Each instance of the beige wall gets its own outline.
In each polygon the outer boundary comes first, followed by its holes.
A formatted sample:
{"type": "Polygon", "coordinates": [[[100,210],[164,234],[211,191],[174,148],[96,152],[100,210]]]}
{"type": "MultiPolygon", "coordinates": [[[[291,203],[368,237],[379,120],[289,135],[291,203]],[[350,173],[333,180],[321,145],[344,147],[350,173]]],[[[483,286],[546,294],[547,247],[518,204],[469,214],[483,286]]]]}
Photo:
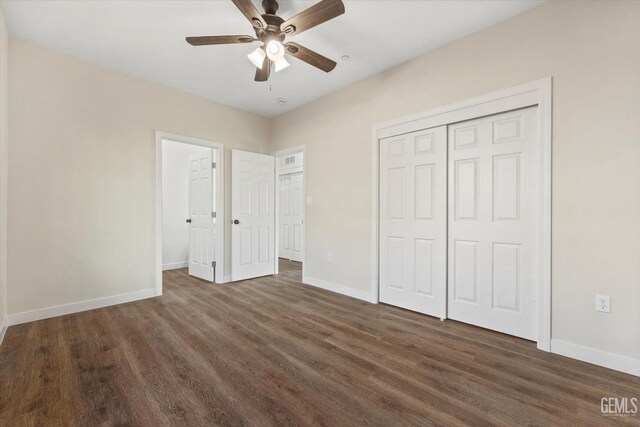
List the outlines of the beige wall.
{"type": "MultiPolygon", "coordinates": [[[[8,309],[11,314],[41,308],[154,288],[155,194],[155,129],[225,143],[226,164],[230,166],[230,148],[267,152],[269,123],[266,119],[99,66],[35,45],[12,39],[10,43],[9,69],[11,77],[9,112],[11,121],[9,154],[8,267],[8,309]]],[[[227,219],[229,218],[230,192],[227,187],[226,196],[227,219]]],[[[226,182],[230,183],[230,168],[226,167],[226,182]]],[[[227,250],[227,273],[229,268],[230,257],[227,250]]]]}
{"type": "Polygon", "coordinates": [[[7,237],[6,233],[7,229],[7,159],[8,137],[8,35],[3,13],[0,7],[0,334],[6,325],[7,303],[7,276],[6,259],[7,237]]]}
{"type": "MultiPolygon", "coordinates": [[[[3,269],[0,255],[0,279],[7,272],[9,312],[13,313],[154,288],[154,129],[224,142],[226,149],[227,219],[229,215],[230,148],[266,152],[306,144],[307,193],[314,201],[307,208],[306,275],[366,293],[371,285],[371,137],[373,124],[550,76],[554,77],[553,116],[553,338],[640,359],[640,119],[640,2],[584,2],[556,1],[434,51],[270,121],[14,39],[9,44],[9,105],[10,127],[8,208],[8,269],[3,269]],[[596,292],[612,297],[612,314],[601,314],[594,311],[596,292]],[[264,137],[270,128],[270,144],[264,137]]],[[[0,133],[6,132],[5,100],[6,61],[0,60],[0,133]]],[[[0,59],[6,54],[6,35],[0,27],[0,59]]],[[[6,172],[7,157],[0,148],[0,172],[6,172]]],[[[0,206],[7,192],[0,179],[0,206]]],[[[227,242],[227,275],[230,260],[227,242]]]]}
{"type": "Polygon", "coordinates": [[[586,2],[556,1],[441,48],[274,119],[271,128],[272,151],[306,143],[306,194],[313,197],[313,204],[306,209],[306,271],[308,276],[364,291],[369,290],[371,278],[372,128],[374,124],[550,76],[554,77],[553,112],[553,180],[552,239],[553,323],[552,338],[640,359],[640,147],[640,2],[586,2]],[[611,295],[612,314],[595,312],[595,294],[611,295]],[[326,261],[327,252],[334,254],[332,263],[326,261]]]}

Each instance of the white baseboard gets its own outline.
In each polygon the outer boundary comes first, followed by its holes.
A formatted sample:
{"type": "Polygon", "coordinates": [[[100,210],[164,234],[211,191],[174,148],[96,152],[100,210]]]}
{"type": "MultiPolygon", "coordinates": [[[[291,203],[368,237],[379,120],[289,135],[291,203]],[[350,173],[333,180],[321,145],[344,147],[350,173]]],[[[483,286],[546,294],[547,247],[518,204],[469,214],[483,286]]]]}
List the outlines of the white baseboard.
{"type": "Polygon", "coordinates": [[[140,300],[156,296],[156,288],[146,290],[106,297],[88,300],[62,305],[47,307],[39,309],[11,314],[8,315],[8,326],[20,324],[84,311],[140,300]]]}
{"type": "Polygon", "coordinates": [[[369,292],[333,283],[312,277],[306,276],[303,279],[303,284],[309,285],[344,295],[369,302],[370,303],[376,303],[374,296],[369,292]]]}
{"type": "Polygon", "coordinates": [[[169,270],[184,268],[188,267],[188,261],[183,261],[185,262],[179,262],[163,264],[162,267],[162,271],[169,270]]]}
{"type": "Polygon", "coordinates": [[[633,375],[640,376],[640,359],[636,359],[631,357],[608,352],[556,339],[551,339],[551,352],[557,354],[576,359],[633,375]]]}

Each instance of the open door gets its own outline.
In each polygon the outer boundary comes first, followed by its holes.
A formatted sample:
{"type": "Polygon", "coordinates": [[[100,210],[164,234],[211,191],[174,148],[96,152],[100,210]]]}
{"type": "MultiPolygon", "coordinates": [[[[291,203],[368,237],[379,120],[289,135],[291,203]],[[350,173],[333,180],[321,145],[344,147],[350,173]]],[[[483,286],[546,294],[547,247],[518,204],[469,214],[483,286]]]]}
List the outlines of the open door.
{"type": "Polygon", "coordinates": [[[232,281],[236,281],[273,274],[275,270],[275,187],[275,161],[273,156],[236,150],[232,150],[232,181],[231,185],[232,197],[232,242],[231,246],[232,258],[232,281]]]}
{"type": "Polygon", "coordinates": [[[213,262],[214,258],[214,246],[213,181],[213,173],[212,150],[210,149],[202,153],[189,156],[189,217],[186,221],[190,224],[189,231],[190,240],[189,249],[189,275],[213,282],[214,274],[213,262]]]}

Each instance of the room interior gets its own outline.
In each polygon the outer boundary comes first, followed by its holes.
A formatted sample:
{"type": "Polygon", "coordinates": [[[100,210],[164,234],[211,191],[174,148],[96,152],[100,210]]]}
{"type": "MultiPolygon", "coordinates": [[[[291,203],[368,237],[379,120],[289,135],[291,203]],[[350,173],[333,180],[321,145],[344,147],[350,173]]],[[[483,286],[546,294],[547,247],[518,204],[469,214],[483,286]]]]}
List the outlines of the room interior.
{"type": "Polygon", "coordinates": [[[639,422],[640,376],[640,123],[640,2],[631,0],[397,1],[326,0],[147,2],[1,0],[0,13],[0,424],[13,425],[304,425],[315,424],[350,425],[591,425],[639,422]],[[203,237],[195,237],[194,188],[206,196],[201,215],[203,237]],[[295,16],[311,7],[323,22],[317,26],[295,16]],[[190,187],[198,164],[202,187],[190,187]],[[268,51],[274,39],[280,51],[268,51]]]}

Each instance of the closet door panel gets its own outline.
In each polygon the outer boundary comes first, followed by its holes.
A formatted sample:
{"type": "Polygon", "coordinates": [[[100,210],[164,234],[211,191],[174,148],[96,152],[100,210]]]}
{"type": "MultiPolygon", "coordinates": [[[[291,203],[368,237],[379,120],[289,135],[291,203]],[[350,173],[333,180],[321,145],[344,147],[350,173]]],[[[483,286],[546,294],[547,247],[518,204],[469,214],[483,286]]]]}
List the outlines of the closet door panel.
{"type": "Polygon", "coordinates": [[[439,127],[380,140],[380,222],[379,281],[381,302],[442,318],[446,317],[446,235],[447,207],[446,198],[447,136],[446,127],[439,127]]]}
{"type": "Polygon", "coordinates": [[[539,140],[537,132],[537,106],[450,125],[448,131],[449,145],[448,236],[448,317],[468,323],[532,340],[537,339],[536,318],[536,285],[535,252],[538,208],[536,204],[539,167],[539,140]]]}

